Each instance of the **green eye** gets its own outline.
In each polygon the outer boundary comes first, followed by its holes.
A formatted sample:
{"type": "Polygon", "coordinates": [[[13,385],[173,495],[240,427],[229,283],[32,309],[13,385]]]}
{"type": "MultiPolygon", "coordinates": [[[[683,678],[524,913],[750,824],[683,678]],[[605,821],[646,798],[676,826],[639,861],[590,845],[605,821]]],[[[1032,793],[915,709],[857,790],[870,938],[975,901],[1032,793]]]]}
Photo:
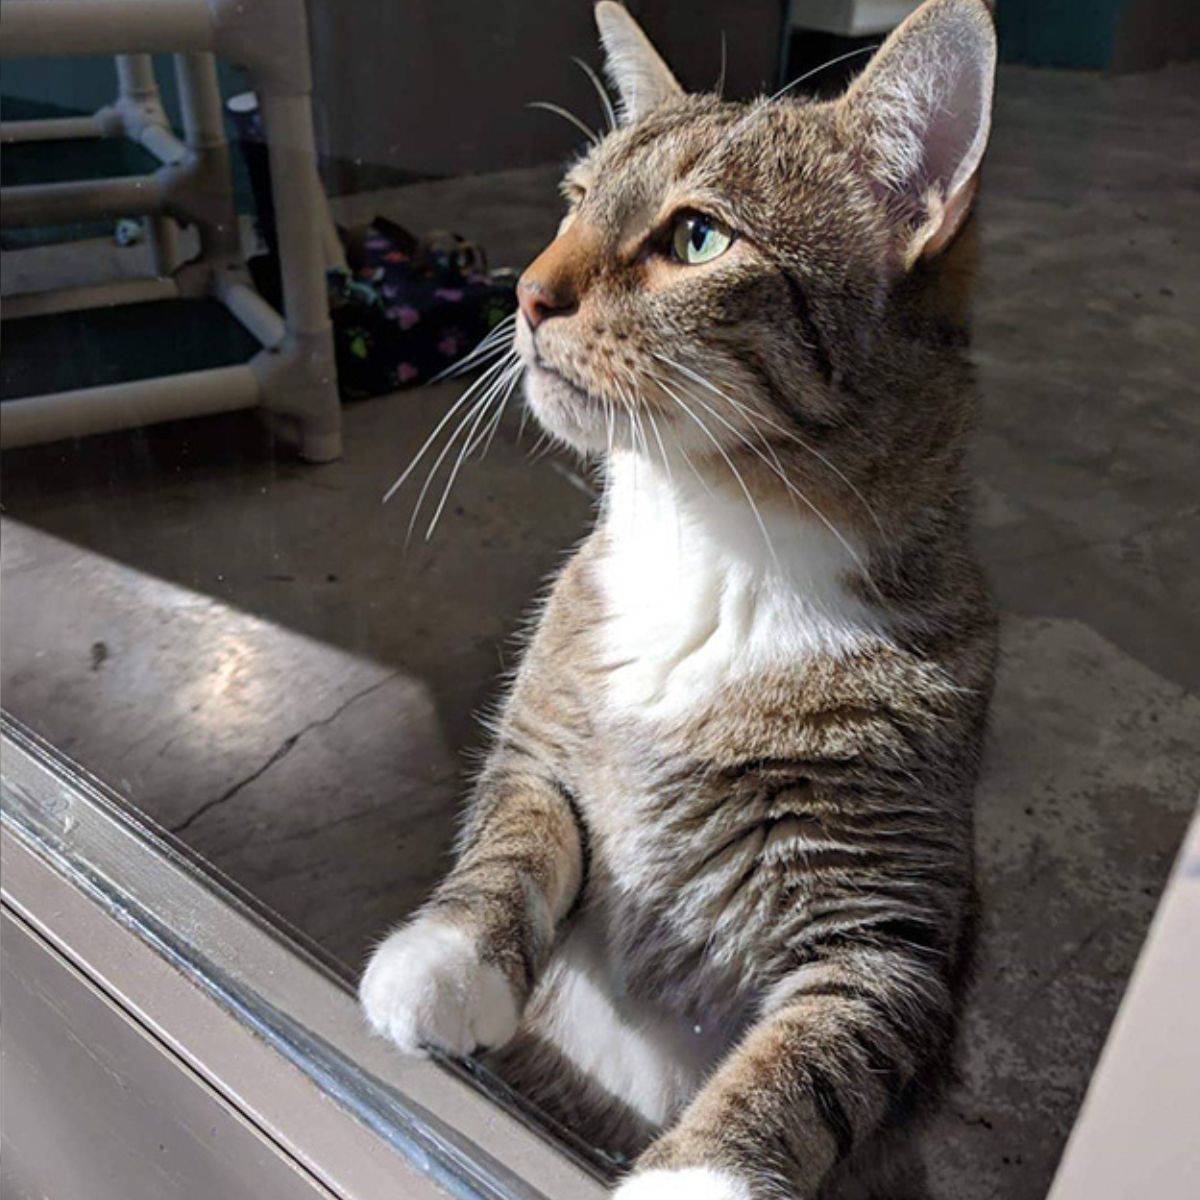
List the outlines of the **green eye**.
{"type": "Polygon", "coordinates": [[[733,232],[715,218],[696,213],[687,213],[677,219],[672,231],[671,245],[674,256],[679,262],[691,265],[706,263],[718,257],[728,249],[734,238],[733,232]]]}

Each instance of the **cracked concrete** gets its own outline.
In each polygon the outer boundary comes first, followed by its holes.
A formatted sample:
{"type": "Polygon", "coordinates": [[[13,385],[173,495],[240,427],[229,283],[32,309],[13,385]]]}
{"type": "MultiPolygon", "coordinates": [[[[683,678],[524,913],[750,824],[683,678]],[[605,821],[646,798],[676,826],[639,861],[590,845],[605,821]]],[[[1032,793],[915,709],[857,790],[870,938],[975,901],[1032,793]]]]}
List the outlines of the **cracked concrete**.
{"type": "Polygon", "coordinates": [[[293,750],[299,741],[312,731],[328,725],[335,721],[352,706],[396,677],[396,673],[391,673],[382,679],[363,688],[339,704],[329,715],[309,721],[296,732],[291,734],[256,768],[250,774],[239,780],[218,796],[203,803],[179,822],[169,827],[172,834],[179,835],[190,829],[197,821],[205,817],[209,812],[237,796],[241,791],[262,777],[293,750]]]}
{"type": "MultiPolygon", "coordinates": [[[[1001,676],[977,821],[984,912],[978,978],[964,1029],[961,1081],[925,1141],[942,1200],[1041,1200],[1200,787],[1200,647],[1195,379],[1200,378],[1200,242],[1191,210],[1200,180],[1200,69],[1181,69],[1123,79],[1018,70],[1004,71],[983,197],[975,351],[984,406],[975,455],[979,492],[978,542],[1006,613],[1001,676]]],[[[381,509],[379,498],[454,396],[456,384],[347,407],[345,459],[322,469],[295,464],[245,414],[5,454],[3,702],[347,964],[356,966],[371,938],[417,903],[444,869],[462,777],[481,736],[474,718],[515,656],[512,635],[543,579],[586,523],[592,500],[567,462],[530,462],[507,424],[486,462],[464,471],[438,536],[403,549],[411,496],[381,509]]],[[[414,228],[451,226],[486,244],[493,262],[526,262],[556,226],[554,170],[434,183],[342,202],[346,219],[388,212],[414,228]]],[[[43,286],[70,263],[44,262],[43,286]]]]}

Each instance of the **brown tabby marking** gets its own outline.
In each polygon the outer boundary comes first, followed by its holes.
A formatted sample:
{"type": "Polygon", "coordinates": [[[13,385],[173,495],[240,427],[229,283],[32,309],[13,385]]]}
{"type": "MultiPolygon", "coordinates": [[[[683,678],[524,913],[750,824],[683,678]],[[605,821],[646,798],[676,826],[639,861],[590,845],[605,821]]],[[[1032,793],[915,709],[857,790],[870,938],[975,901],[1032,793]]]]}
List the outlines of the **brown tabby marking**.
{"type": "Polygon", "coordinates": [[[532,409],[551,434],[606,461],[608,485],[600,523],[558,578],[495,728],[495,744],[475,790],[454,868],[418,918],[381,946],[362,984],[368,1017],[402,1046],[493,1047],[491,1063],[519,1088],[597,1145],[641,1157],[618,1193],[627,1200],[873,1197],[900,1200],[911,1185],[911,1124],[944,1080],[969,953],[974,902],[971,804],[996,653],[992,607],[970,546],[963,451],[974,402],[962,349],[970,244],[962,235],[987,134],[995,40],[984,0],[927,0],[839,102],[736,104],[684,93],[626,12],[610,2],[596,9],[624,122],[566,175],[570,211],[559,236],[523,277],[517,339],[532,409]],[[672,232],[684,213],[702,213],[735,233],[726,250],[696,265],[671,256],[672,232]],[[521,1022],[485,996],[493,970],[508,984],[521,1022]]]}

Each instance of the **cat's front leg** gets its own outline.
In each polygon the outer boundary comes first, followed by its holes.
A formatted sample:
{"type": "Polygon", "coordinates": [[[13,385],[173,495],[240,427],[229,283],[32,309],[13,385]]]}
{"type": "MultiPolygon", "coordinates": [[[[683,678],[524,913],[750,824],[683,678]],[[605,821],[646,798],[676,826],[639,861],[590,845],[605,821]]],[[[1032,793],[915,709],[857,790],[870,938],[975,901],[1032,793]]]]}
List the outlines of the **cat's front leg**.
{"type": "Polygon", "coordinates": [[[482,779],[454,868],[416,918],[389,935],[374,952],[359,986],[360,999],[369,1024],[403,1051],[420,1055],[432,1046],[458,1055],[501,1045],[515,1034],[523,1005],[546,958],[558,924],[579,891],[584,872],[582,842],[575,815],[564,790],[532,770],[507,765],[501,755],[482,779]]]}
{"type": "Polygon", "coordinates": [[[954,1009],[944,973],[946,956],[880,945],[842,946],[798,970],[775,990],[765,1014],[724,1061],[677,1121],[639,1158],[634,1174],[617,1189],[613,1200],[815,1200],[834,1167],[866,1145],[898,1115],[915,1079],[933,1074],[951,1039],[954,1009]]]}

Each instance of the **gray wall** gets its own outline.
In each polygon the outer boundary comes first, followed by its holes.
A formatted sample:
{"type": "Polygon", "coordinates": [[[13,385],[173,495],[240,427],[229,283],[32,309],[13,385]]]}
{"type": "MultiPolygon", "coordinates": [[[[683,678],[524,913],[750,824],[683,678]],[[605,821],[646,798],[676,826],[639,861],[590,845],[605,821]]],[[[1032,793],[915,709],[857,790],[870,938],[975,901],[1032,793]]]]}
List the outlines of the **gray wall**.
{"type": "MultiPolygon", "coordinates": [[[[595,127],[602,121],[596,98],[571,56],[580,56],[598,68],[600,59],[590,0],[309,0],[315,81],[315,119],[328,185],[340,193],[398,180],[480,172],[561,160],[580,144],[580,134],[559,117],[524,106],[541,98],[567,106],[595,127]]],[[[727,95],[749,95],[774,86],[783,7],[783,0],[629,0],[629,4],[688,87],[710,88],[719,74],[723,31],[727,49],[727,95]]],[[[77,112],[92,111],[116,94],[111,59],[5,60],[0,67],[0,90],[6,97],[48,103],[77,112]]],[[[167,58],[159,75],[169,112],[175,113],[173,80],[167,58]]],[[[223,70],[228,91],[244,86],[226,63],[223,70]]]]}
{"type": "Polygon", "coordinates": [[[1153,69],[1168,63],[1200,56],[1200,4],[1195,0],[997,0],[996,7],[1002,59],[1039,66],[1135,71],[1153,69]]]}
{"type": "MultiPolygon", "coordinates": [[[[338,161],[330,182],[339,192],[367,184],[380,168],[421,176],[480,172],[561,159],[580,143],[580,135],[557,116],[523,107],[529,100],[547,100],[568,106],[593,125],[600,121],[596,98],[570,57],[575,54],[598,66],[599,58],[591,0],[309,0],[316,76],[318,141],[326,158],[338,161]]],[[[706,5],[675,0],[636,0],[630,4],[687,86],[710,87],[720,71],[722,29],[727,34],[729,94],[749,94],[773,84],[783,5],[779,0],[714,0],[706,5]]]]}
{"type": "Polygon", "coordinates": [[[1135,71],[1152,69],[1173,61],[1183,61],[1200,57],[1200,4],[1195,0],[1129,0],[1118,26],[1112,66],[1115,71],[1135,71]]]}

